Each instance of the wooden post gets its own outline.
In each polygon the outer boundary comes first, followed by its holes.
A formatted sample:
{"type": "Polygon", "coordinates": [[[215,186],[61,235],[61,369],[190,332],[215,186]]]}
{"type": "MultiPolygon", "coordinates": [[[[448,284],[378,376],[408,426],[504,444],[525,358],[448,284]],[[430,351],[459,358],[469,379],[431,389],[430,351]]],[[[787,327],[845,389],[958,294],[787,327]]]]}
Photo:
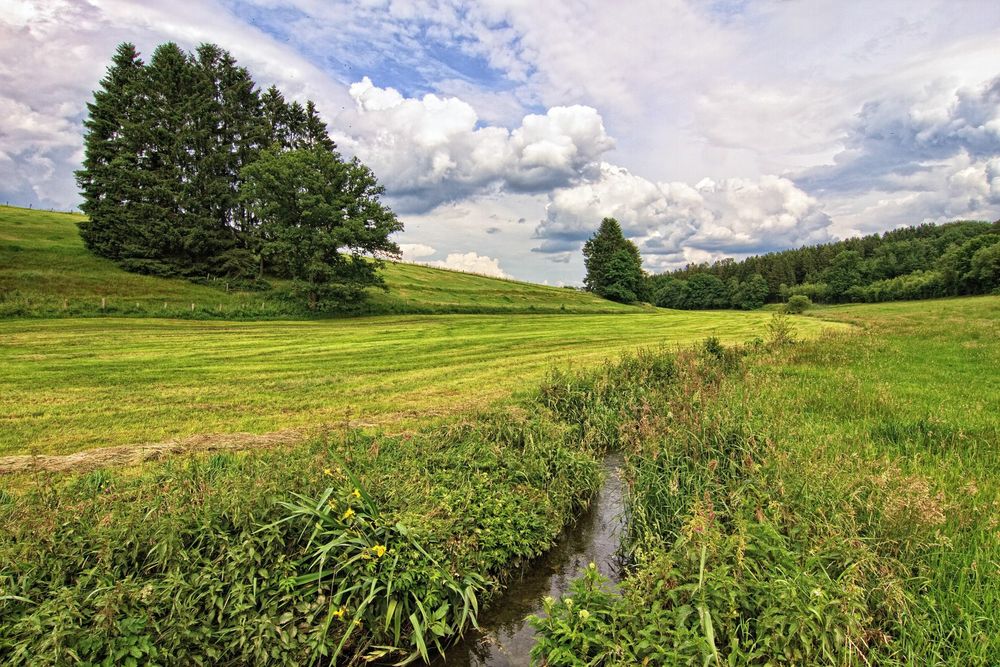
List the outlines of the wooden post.
{"type": "Polygon", "coordinates": [[[193,312],[195,308],[195,304],[192,302],[190,305],[190,310],[193,312]]]}
{"type": "Polygon", "coordinates": [[[68,308],[68,300],[64,298],[63,305],[63,310],[67,310],[68,308]]]}
{"type": "Polygon", "coordinates": [[[102,297],[101,302],[101,307],[102,311],[104,311],[106,307],[106,298],[104,297],[102,297]]]}

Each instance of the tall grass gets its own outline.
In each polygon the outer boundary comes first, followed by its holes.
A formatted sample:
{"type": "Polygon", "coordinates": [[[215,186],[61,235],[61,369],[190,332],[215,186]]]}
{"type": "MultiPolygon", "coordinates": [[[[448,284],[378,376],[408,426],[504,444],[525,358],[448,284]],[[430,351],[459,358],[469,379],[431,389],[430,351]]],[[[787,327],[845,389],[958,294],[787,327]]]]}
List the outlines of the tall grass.
{"type": "Polygon", "coordinates": [[[1000,534],[995,516],[1000,504],[1000,478],[993,463],[1000,448],[999,344],[996,336],[1000,299],[981,299],[834,309],[823,314],[863,324],[867,332],[762,348],[736,364],[721,363],[716,344],[678,359],[676,391],[650,407],[652,429],[626,449],[627,523],[623,548],[633,565],[617,594],[609,590],[596,572],[588,572],[568,597],[550,603],[547,614],[533,621],[541,634],[534,658],[546,665],[719,664],[992,665],[999,653],[1000,534]]]}

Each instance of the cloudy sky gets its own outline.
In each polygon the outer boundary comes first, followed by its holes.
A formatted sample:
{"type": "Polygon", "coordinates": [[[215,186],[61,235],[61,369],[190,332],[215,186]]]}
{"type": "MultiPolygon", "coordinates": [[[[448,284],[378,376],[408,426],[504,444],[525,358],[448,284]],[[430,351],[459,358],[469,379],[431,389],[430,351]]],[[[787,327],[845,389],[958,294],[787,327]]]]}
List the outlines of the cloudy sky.
{"type": "Polygon", "coordinates": [[[407,230],[399,238],[408,259],[537,281],[578,284],[583,274],[580,246],[605,216],[614,215],[640,247],[648,271],[726,256],[741,256],[928,221],[1000,218],[1000,3],[995,0],[703,0],[543,0],[354,0],[2,0],[0,15],[0,201],[67,210],[80,203],[71,174],[81,160],[81,123],[85,107],[117,43],[130,40],[147,56],[160,42],[173,41],[188,49],[208,40],[230,50],[264,88],[274,82],[291,98],[316,100],[342,152],[358,156],[376,171],[407,230]]]}

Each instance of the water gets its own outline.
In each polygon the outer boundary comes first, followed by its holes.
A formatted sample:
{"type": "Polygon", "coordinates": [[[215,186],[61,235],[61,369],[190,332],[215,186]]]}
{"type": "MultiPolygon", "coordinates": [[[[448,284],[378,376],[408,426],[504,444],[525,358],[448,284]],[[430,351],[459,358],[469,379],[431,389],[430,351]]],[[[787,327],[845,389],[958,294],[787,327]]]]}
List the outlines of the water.
{"type": "Polygon", "coordinates": [[[616,584],[620,579],[614,556],[620,544],[621,517],[623,508],[622,483],[619,474],[621,459],[618,454],[605,458],[606,477],[604,485],[592,501],[589,508],[550,551],[527,565],[522,572],[511,580],[503,596],[495,600],[479,617],[480,629],[467,631],[463,640],[448,649],[446,655],[436,660],[433,665],[452,667],[482,666],[487,667],[524,667],[530,663],[530,651],[534,643],[534,631],[524,618],[531,614],[543,614],[542,601],[545,596],[557,597],[568,591],[571,582],[580,577],[589,563],[594,562],[602,574],[616,584]]]}

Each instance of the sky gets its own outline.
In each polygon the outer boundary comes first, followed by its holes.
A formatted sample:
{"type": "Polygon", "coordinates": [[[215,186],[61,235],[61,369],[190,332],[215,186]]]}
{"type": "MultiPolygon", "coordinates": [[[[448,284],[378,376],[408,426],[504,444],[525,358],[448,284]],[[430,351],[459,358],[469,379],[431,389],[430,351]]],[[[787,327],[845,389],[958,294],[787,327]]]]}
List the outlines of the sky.
{"type": "Polygon", "coordinates": [[[132,41],[146,57],[162,42],[174,41],[187,50],[211,41],[230,51],[264,89],[274,83],[291,99],[315,100],[341,152],[368,163],[386,189],[386,200],[406,226],[397,239],[407,260],[552,284],[579,285],[584,275],[581,246],[606,216],[614,216],[640,249],[646,270],[656,272],[726,257],[740,257],[931,221],[1000,218],[1000,3],[995,0],[632,0],[482,0],[474,3],[449,0],[0,0],[0,202],[69,211],[81,203],[72,175],[82,160],[82,119],[118,42],[132,41]]]}

